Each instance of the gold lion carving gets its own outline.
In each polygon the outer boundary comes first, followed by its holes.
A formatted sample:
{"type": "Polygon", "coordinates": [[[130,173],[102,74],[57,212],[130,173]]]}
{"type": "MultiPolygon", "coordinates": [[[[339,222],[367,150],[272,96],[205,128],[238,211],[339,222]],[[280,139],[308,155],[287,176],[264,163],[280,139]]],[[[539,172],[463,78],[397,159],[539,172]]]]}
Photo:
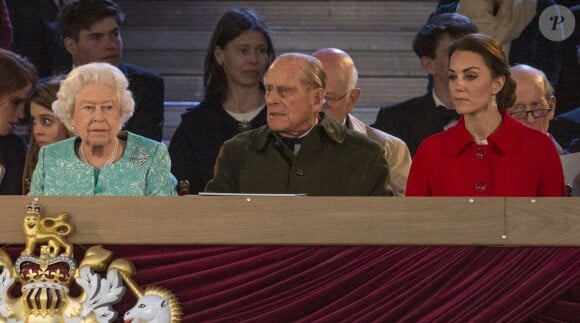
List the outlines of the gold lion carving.
{"type": "Polygon", "coordinates": [[[20,254],[25,255],[33,255],[37,244],[42,243],[46,243],[48,246],[48,252],[51,257],[54,257],[59,255],[61,248],[64,248],[63,256],[72,256],[73,250],[73,246],[65,241],[63,237],[67,236],[72,230],[72,228],[66,221],[69,213],[62,213],[54,217],[47,217],[41,220],[40,218],[40,214],[36,212],[28,212],[24,220],[23,227],[25,238],[25,250],[20,254]]]}

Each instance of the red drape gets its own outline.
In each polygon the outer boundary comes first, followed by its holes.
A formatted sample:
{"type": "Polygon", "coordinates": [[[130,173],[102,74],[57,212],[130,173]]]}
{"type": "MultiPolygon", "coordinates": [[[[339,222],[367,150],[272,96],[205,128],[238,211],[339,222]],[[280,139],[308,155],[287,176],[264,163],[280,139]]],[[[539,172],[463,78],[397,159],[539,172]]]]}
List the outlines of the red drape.
{"type": "MultiPolygon", "coordinates": [[[[135,279],[141,286],[156,285],[171,289],[181,300],[184,312],[183,322],[211,321],[218,322],[263,321],[371,321],[438,322],[462,321],[479,322],[501,321],[568,322],[580,321],[580,248],[536,247],[508,248],[480,247],[459,247],[283,246],[105,246],[114,252],[114,258],[125,258],[133,262],[138,270],[135,279]]],[[[125,296],[124,301],[116,306],[120,316],[136,301],[130,296],[125,296]]]]}

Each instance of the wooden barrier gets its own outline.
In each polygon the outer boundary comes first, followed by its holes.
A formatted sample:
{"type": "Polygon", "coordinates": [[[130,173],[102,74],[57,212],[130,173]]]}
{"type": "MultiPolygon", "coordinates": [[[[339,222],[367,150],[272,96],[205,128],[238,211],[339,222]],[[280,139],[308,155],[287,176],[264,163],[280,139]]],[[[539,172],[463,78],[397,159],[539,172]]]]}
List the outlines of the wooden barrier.
{"type": "MultiPolygon", "coordinates": [[[[78,244],[127,244],[258,245],[443,245],[542,246],[580,246],[580,198],[424,198],[341,197],[192,196],[184,197],[40,197],[43,216],[53,216],[63,212],[70,212],[70,222],[74,229],[68,241],[78,244]]],[[[22,225],[27,203],[33,201],[31,196],[2,196],[0,200],[0,217],[4,223],[0,227],[0,243],[23,243],[22,225]]]]}

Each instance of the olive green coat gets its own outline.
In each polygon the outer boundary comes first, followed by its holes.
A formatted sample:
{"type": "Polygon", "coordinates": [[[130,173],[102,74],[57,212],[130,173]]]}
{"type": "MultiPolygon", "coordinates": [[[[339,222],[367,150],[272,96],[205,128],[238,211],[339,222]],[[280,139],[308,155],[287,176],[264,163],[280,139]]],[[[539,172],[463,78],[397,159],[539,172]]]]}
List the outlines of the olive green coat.
{"type": "Polygon", "coordinates": [[[389,178],[389,169],[384,157],[381,147],[366,137],[350,130],[325,115],[322,120],[305,136],[300,150],[295,156],[278,134],[271,131],[267,125],[260,128],[242,133],[225,142],[222,146],[215,165],[215,176],[206,187],[205,192],[238,193],[306,194],[313,196],[338,196],[342,195],[353,196],[389,195],[385,188],[389,178]]]}

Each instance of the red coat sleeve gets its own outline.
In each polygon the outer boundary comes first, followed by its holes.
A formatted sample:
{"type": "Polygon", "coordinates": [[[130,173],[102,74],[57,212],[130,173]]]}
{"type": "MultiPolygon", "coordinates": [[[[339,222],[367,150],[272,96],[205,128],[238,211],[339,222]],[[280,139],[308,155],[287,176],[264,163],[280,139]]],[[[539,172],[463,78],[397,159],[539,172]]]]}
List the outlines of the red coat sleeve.
{"type": "Polygon", "coordinates": [[[432,196],[431,188],[429,184],[430,170],[429,172],[430,167],[436,158],[433,154],[433,140],[425,140],[420,145],[413,159],[407,183],[405,196],[432,196]]]}

